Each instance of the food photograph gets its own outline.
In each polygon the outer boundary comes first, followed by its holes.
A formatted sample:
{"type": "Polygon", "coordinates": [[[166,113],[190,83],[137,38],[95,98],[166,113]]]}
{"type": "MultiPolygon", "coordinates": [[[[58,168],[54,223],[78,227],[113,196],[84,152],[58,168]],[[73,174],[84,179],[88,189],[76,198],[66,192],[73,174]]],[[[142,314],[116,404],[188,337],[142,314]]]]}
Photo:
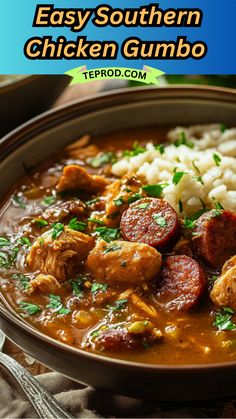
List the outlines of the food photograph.
{"type": "MultiPolygon", "coordinates": [[[[1,142],[1,223],[0,227],[1,309],[1,330],[9,339],[4,343],[1,363],[11,370],[14,366],[4,355],[13,358],[34,375],[47,376],[54,370],[75,381],[95,388],[102,394],[115,393],[139,406],[142,399],[143,416],[158,408],[164,414],[180,417],[184,408],[187,415],[196,412],[206,417],[234,410],[233,401],[236,366],[236,294],[235,283],[236,261],[236,130],[235,126],[236,94],[234,88],[218,86],[220,82],[233,83],[236,79],[220,76],[210,77],[208,85],[193,82],[203,78],[195,76],[190,86],[186,77],[178,77],[179,85],[164,77],[160,87],[122,86],[113,82],[111,93],[109,84],[95,83],[96,94],[86,96],[78,87],[65,87],[66,91],[61,94],[62,79],[58,84],[59,97],[51,108],[5,135],[1,142]],[[211,399],[224,399],[218,405],[211,399]]],[[[110,416],[111,412],[102,411],[100,415],[110,416]]],[[[18,379],[21,386],[21,373],[20,369],[18,379]]]]}

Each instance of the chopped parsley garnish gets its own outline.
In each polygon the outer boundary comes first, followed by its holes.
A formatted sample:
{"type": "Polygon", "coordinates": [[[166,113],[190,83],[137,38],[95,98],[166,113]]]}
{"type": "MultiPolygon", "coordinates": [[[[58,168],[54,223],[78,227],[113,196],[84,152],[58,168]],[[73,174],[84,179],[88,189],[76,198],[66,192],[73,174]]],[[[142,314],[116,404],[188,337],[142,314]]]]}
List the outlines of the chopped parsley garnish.
{"type": "Polygon", "coordinates": [[[127,202],[129,203],[127,204],[130,204],[134,202],[135,202],[143,197],[140,193],[136,193],[134,194],[129,197],[127,202]]]}
{"type": "Polygon", "coordinates": [[[118,198],[113,200],[114,204],[118,207],[123,205],[124,203],[124,199],[121,197],[118,198]]]}
{"type": "Polygon", "coordinates": [[[0,247],[9,246],[11,245],[10,241],[7,239],[3,237],[0,237],[0,247]]]}
{"type": "Polygon", "coordinates": [[[213,153],[212,157],[215,162],[216,166],[220,166],[221,161],[221,157],[217,154],[215,153],[213,153]]]}
{"type": "Polygon", "coordinates": [[[146,185],[141,188],[146,192],[148,196],[155,197],[159,198],[162,194],[164,188],[168,186],[168,183],[165,183],[163,184],[146,185]]]}
{"type": "Polygon", "coordinates": [[[110,241],[118,239],[120,236],[120,230],[118,229],[109,228],[105,227],[97,227],[95,231],[99,234],[100,237],[104,239],[104,240],[109,242],[110,241]]]}
{"type": "Polygon", "coordinates": [[[104,225],[104,222],[98,219],[93,218],[89,217],[91,218],[88,218],[88,221],[96,224],[103,225],[104,225]]]}
{"type": "Polygon", "coordinates": [[[136,142],[133,145],[133,149],[131,150],[126,150],[123,152],[123,156],[130,157],[132,157],[145,152],[146,150],[147,149],[141,146],[136,142]]]}
{"type": "Polygon", "coordinates": [[[153,218],[157,224],[161,227],[166,227],[167,224],[165,218],[159,214],[155,214],[154,213],[153,218]]]}
{"type": "Polygon", "coordinates": [[[61,297],[56,295],[50,294],[49,296],[50,300],[49,304],[45,307],[47,308],[51,308],[55,309],[55,313],[56,312],[59,314],[68,314],[72,311],[71,310],[64,307],[61,301],[61,297]]]}
{"type": "Polygon", "coordinates": [[[37,305],[30,303],[24,302],[20,302],[19,306],[21,306],[19,307],[29,315],[33,315],[39,312],[40,310],[41,312],[41,308],[37,305]]]}
{"type": "Polygon", "coordinates": [[[142,203],[138,205],[134,208],[143,209],[147,209],[150,205],[150,203],[142,203]]]}
{"type": "Polygon", "coordinates": [[[179,212],[182,213],[183,211],[183,204],[180,198],[178,204],[179,208],[179,212]]]}
{"type": "Polygon", "coordinates": [[[187,140],[187,139],[186,135],[184,131],[182,131],[181,133],[180,131],[179,138],[174,142],[176,143],[174,143],[176,147],[179,147],[181,145],[185,145],[190,148],[194,148],[194,143],[191,142],[187,140]]]}
{"type": "Polygon", "coordinates": [[[104,246],[104,248],[103,253],[105,254],[115,251],[120,250],[122,247],[115,243],[113,244],[112,244],[108,246],[104,246]]]}
{"type": "Polygon", "coordinates": [[[98,292],[99,291],[106,292],[106,291],[108,287],[108,285],[107,284],[97,283],[95,281],[92,285],[91,290],[92,294],[94,294],[98,292]]]}
{"type": "Polygon", "coordinates": [[[27,290],[29,287],[30,278],[22,274],[15,274],[11,277],[15,280],[19,281],[21,285],[21,287],[25,290],[27,290]]]}
{"type": "Polygon", "coordinates": [[[42,228],[43,228],[48,225],[48,222],[46,220],[42,219],[35,219],[34,222],[35,225],[36,223],[37,227],[42,228]]]}
{"type": "Polygon", "coordinates": [[[76,231],[85,231],[87,226],[88,225],[84,222],[80,221],[75,217],[76,218],[71,219],[68,225],[69,228],[76,231]]]}
{"type": "Polygon", "coordinates": [[[52,239],[54,240],[56,239],[63,233],[64,229],[64,224],[60,223],[56,223],[52,225],[52,239]]]}
{"type": "Polygon", "coordinates": [[[21,237],[19,243],[24,246],[24,245],[29,247],[30,245],[31,247],[31,241],[26,237],[21,237]]]}
{"type": "Polygon", "coordinates": [[[41,237],[37,240],[39,240],[40,247],[41,246],[44,244],[44,239],[41,237]]]}
{"type": "Polygon", "coordinates": [[[45,206],[49,206],[53,205],[56,201],[56,197],[54,196],[48,196],[44,198],[42,202],[43,205],[45,206]]]}
{"type": "Polygon", "coordinates": [[[226,308],[228,307],[224,308],[219,312],[216,313],[215,322],[214,320],[213,326],[217,327],[219,331],[228,330],[236,330],[236,326],[233,322],[232,320],[232,316],[234,313],[234,311],[230,308],[226,308]]]}
{"type": "Polygon", "coordinates": [[[80,277],[76,278],[78,279],[73,280],[69,280],[69,282],[72,288],[73,292],[73,294],[80,298],[82,298],[84,294],[83,291],[83,279],[80,277]]]}
{"type": "Polygon", "coordinates": [[[156,146],[155,144],[155,149],[159,151],[161,155],[162,154],[163,154],[165,150],[163,144],[157,144],[156,146]]]}
{"type": "Polygon", "coordinates": [[[208,277],[208,282],[211,284],[215,282],[218,278],[218,276],[217,275],[213,275],[210,277],[208,277]]]}
{"type": "Polygon", "coordinates": [[[173,184],[177,185],[185,174],[187,173],[185,172],[178,172],[176,171],[173,176],[172,179],[173,184]]]}
{"type": "Polygon", "coordinates": [[[112,152],[105,152],[107,153],[102,153],[95,157],[96,158],[91,158],[87,159],[87,163],[91,165],[92,167],[97,168],[109,163],[115,163],[116,159],[116,157],[114,153],[112,152]]]}
{"type": "Polygon", "coordinates": [[[223,124],[222,125],[221,123],[220,128],[221,133],[224,133],[226,131],[227,127],[223,124]]]}
{"type": "Polygon", "coordinates": [[[91,337],[98,337],[100,333],[100,331],[98,330],[96,330],[91,333],[91,337]]]}
{"type": "Polygon", "coordinates": [[[195,225],[195,221],[193,221],[190,219],[185,217],[183,223],[185,227],[189,229],[193,229],[195,225]]]}
{"type": "Polygon", "coordinates": [[[111,305],[107,305],[107,307],[109,310],[118,311],[124,309],[125,307],[124,308],[125,304],[129,301],[126,299],[122,299],[115,301],[115,302],[113,306],[111,305]]]}
{"type": "Polygon", "coordinates": [[[26,205],[23,199],[24,198],[22,198],[17,195],[16,195],[12,197],[13,204],[17,207],[19,207],[25,209],[26,207],[26,205]]]}
{"type": "Polygon", "coordinates": [[[212,199],[214,203],[215,209],[222,210],[224,210],[224,208],[220,202],[218,201],[213,197],[212,199]]]}
{"type": "Polygon", "coordinates": [[[195,176],[196,180],[199,181],[203,186],[204,184],[204,182],[201,176],[195,176]]]}
{"type": "Polygon", "coordinates": [[[85,202],[86,207],[87,206],[91,206],[96,203],[102,200],[99,198],[95,198],[93,199],[85,202]]]}
{"type": "Polygon", "coordinates": [[[8,255],[2,252],[0,252],[0,267],[7,268],[9,268],[11,265],[11,261],[8,255]]]}

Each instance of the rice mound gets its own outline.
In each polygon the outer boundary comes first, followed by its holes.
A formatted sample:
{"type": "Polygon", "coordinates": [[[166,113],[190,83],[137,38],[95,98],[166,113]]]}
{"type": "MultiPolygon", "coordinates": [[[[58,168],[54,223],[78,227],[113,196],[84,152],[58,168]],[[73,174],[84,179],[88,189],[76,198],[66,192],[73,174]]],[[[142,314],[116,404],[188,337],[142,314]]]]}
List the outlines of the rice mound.
{"type": "Polygon", "coordinates": [[[164,148],[163,155],[150,141],[146,146],[146,151],[135,156],[129,157],[122,157],[113,165],[112,170],[113,174],[119,177],[123,176],[128,172],[134,172],[144,176],[148,184],[168,184],[163,190],[163,198],[170,203],[180,216],[191,216],[205,206],[209,209],[215,207],[215,200],[219,202],[226,209],[236,212],[236,128],[228,129],[223,129],[220,124],[211,124],[209,125],[201,125],[191,126],[187,128],[183,127],[178,127],[168,132],[167,136],[169,143],[164,148]],[[174,143],[180,138],[180,135],[184,135],[187,140],[192,143],[192,148],[183,144],[177,147],[174,143]],[[176,172],[184,172],[178,184],[173,184],[173,177],[176,172]]]}

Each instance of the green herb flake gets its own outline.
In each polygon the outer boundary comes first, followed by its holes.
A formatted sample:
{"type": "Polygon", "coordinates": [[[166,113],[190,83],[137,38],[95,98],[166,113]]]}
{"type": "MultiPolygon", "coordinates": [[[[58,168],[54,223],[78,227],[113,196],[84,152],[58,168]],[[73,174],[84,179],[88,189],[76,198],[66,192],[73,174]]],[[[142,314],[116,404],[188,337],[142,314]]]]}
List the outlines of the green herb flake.
{"type": "Polygon", "coordinates": [[[196,165],[195,161],[193,159],[192,164],[195,170],[198,174],[200,174],[200,170],[199,169],[196,165]]]}
{"type": "Polygon", "coordinates": [[[107,152],[105,153],[101,153],[97,156],[96,157],[87,159],[87,163],[93,167],[93,168],[97,168],[101,167],[106,164],[113,163],[111,164],[115,163],[116,159],[116,155],[112,152],[107,152]]]}
{"type": "Polygon", "coordinates": [[[124,199],[121,197],[118,198],[113,200],[114,204],[118,207],[123,205],[124,203],[124,199]]]}
{"type": "Polygon", "coordinates": [[[34,219],[33,221],[36,226],[40,228],[43,228],[48,225],[48,222],[46,220],[42,219],[34,219]]]}
{"type": "Polygon", "coordinates": [[[26,246],[30,247],[31,245],[31,241],[26,237],[21,237],[19,241],[19,244],[23,245],[21,246],[26,246]]]}
{"type": "Polygon", "coordinates": [[[76,217],[72,219],[71,219],[68,225],[69,228],[76,231],[80,231],[81,232],[86,230],[87,224],[85,222],[79,221],[76,217]]]}
{"type": "Polygon", "coordinates": [[[190,219],[185,217],[183,223],[185,228],[186,227],[188,229],[193,229],[195,225],[195,221],[193,221],[190,219]]]}
{"type": "Polygon", "coordinates": [[[108,246],[104,246],[104,248],[103,253],[105,254],[116,251],[121,249],[122,247],[118,245],[115,243],[113,244],[112,244],[108,246]]]}
{"type": "Polygon", "coordinates": [[[143,203],[138,205],[134,208],[143,209],[147,209],[150,205],[150,203],[143,203]]]}
{"type": "Polygon", "coordinates": [[[165,226],[166,228],[167,223],[164,217],[159,214],[155,214],[152,216],[155,221],[159,226],[164,228],[165,226]]]}
{"type": "Polygon", "coordinates": [[[144,197],[139,193],[136,193],[134,194],[129,197],[127,203],[128,201],[128,205],[129,204],[133,203],[142,198],[144,197]]]}
{"type": "Polygon", "coordinates": [[[44,240],[41,236],[39,239],[39,243],[41,247],[44,243],[44,240]]]}
{"type": "Polygon", "coordinates": [[[58,314],[68,314],[72,311],[71,310],[64,307],[61,301],[61,297],[56,295],[50,294],[49,296],[50,300],[49,304],[45,307],[47,308],[51,308],[55,310],[58,314]]]}
{"type": "Polygon", "coordinates": [[[56,201],[56,197],[52,195],[53,196],[48,196],[43,199],[42,204],[43,205],[47,207],[48,206],[49,206],[53,205],[56,201]]]}
{"type": "Polygon", "coordinates": [[[178,172],[176,171],[173,176],[172,179],[172,183],[176,185],[179,183],[182,178],[186,173],[187,172],[178,172]]]}
{"type": "Polygon", "coordinates": [[[27,208],[26,207],[26,205],[22,197],[20,197],[17,195],[16,195],[12,197],[12,199],[14,206],[19,207],[23,209],[27,208]]]}
{"type": "Polygon", "coordinates": [[[155,144],[155,149],[159,151],[161,155],[162,154],[166,151],[165,150],[164,145],[162,144],[157,144],[156,146],[155,144]]]}
{"type": "Polygon", "coordinates": [[[3,237],[0,237],[0,247],[10,246],[11,244],[11,242],[7,239],[3,237]]]}
{"type": "Polygon", "coordinates": [[[147,185],[143,186],[142,189],[146,192],[148,196],[160,198],[158,197],[161,197],[162,193],[164,189],[164,188],[168,186],[168,183],[163,183],[165,184],[147,185]]]}
{"type": "Polygon", "coordinates": [[[0,267],[5,268],[9,268],[11,265],[11,261],[9,257],[6,253],[2,252],[0,252],[0,267]]]}
{"type": "Polygon", "coordinates": [[[216,166],[220,166],[221,160],[221,158],[218,154],[214,153],[213,152],[212,157],[215,162],[216,166]]]}
{"type": "Polygon", "coordinates": [[[63,233],[64,229],[64,224],[60,223],[56,223],[52,225],[52,239],[54,240],[56,239],[63,233]]]}
{"type": "Polygon", "coordinates": [[[91,337],[98,337],[100,333],[100,331],[96,330],[92,332],[91,333],[91,337]]]}
{"type": "Polygon", "coordinates": [[[194,148],[194,143],[191,142],[187,140],[187,139],[186,135],[184,131],[182,131],[181,133],[180,131],[179,138],[174,142],[176,143],[174,143],[176,147],[179,147],[180,145],[184,145],[190,148],[194,148]]]}
{"type": "Polygon", "coordinates": [[[212,199],[214,203],[215,209],[220,210],[224,210],[224,208],[220,202],[218,201],[213,197],[212,199]]]}
{"type": "Polygon", "coordinates": [[[94,282],[92,285],[91,289],[91,293],[94,294],[95,294],[100,291],[105,292],[106,292],[106,291],[108,287],[108,285],[106,284],[98,283],[94,282]]]}
{"type": "Polygon", "coordinates": [[[133,145],[133,149],[131,150],[126,150],[123,152],[123,156],[128,157],[132,157],[145,152],[146,150],[147,149],[141,146],[136,142],[133,145]]]}
{"type": "Polygon", "coordinates": [[[224,308],[220,311],[216,313],[215,321],[214,321],[213,325],[221,331],[226,330],[236,330],[236,326],[233,322],[232,320],[232,316],[234,313],[234,311],[230,308],[226,308],[228,307],[224,308]]]}
{"type": "Polygon", "coordinates": [[[195,179],[203,185],[204,185],[204,182],[201,176],[195,176],[195,179]]]}
{"type": "Polygon", "coordinates": [[[73,294],[80,298],[82,298],[84,296],[83,287],[83,281],[82,277],[78,277],[77,279],[73,280],[72,279],[68,281],[70,284],[72,288],[73,294]]]}
{"type": "Polygon", "coordinates": [[[125,308],[125,304],[129,301],[126,299],[122,299],[115,301],[114,305],[107,305],[108,310],[119,311],[125,308]]]}
{"type": "Polygon", "coordinates": [[[20,309],[24,311],[29,315],[33,315],[41,311],[41,308],[37,305],[30,303],[24,302],[20,302],[19,305],[20,309]]]}
{"type": "Polygon", "coordinates": [[[95,198],[93,199],[85,202],[86,207],[87,206],[91,206],[101,201],[101,199],[99,198],[95,198]]]}
{"type": "Polygon", "coordinates": [[[88,218],[88,222],[90,222],[101,225],[104,225],[104,222],[98,219],[93,218],[89,217],[91,218],[88,218]]]}
{"type": "Polygon", "coordinates": [[[110,242],[110,241],[118,239],[120,236],[120,230],[118,229],[109,228],[105,227],[97,227],[95,230],[99,235],[102,238],[106,241],[110,242]]]}
{"type": "Polygon", "coordinates": [[[179,208],[179,212],[182,213],[183,211],[183,204],[180,198],[178,204],[179,208]]]}
{"type": "Polygon", "coordinates": [[[220,128],[221,133],[224,133],[226,131],[227,127],[223,124],[222,125],[221,123],[220,128]]]}
{"type": "Polygon", "coordinates": [[[208,276],[208,281],[211,285],[212,284],[218,279],[218,276],[217,275],[213,275],[209,277],[208,276]]]}
{"type": "Polygon", "coordinates": [[[22,289],[23,287],[23,290],[27,290],[29,287],[30,278],[22,274],[15,274],[12,276],[13,280],[19,281],[21,286],[22,289]]]}

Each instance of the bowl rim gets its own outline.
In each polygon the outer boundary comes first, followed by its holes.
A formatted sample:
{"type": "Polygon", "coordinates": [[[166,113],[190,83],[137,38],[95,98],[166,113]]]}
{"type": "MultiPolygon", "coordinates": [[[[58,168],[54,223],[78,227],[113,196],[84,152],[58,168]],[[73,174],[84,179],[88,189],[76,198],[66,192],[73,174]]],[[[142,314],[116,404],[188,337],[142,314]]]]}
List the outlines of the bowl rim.
{"type": "MultiPolygon", "coordinates": [[[[143,87],[119,89],[88,96],[86,98],[78,99],[43,113],[21,125],[3,137],[0,141],[0,162],[4,160],[11,152],[24,143],[29,141],[34,136],[50,128],[66,121],[72,119],[73,115],[77,117],[100,108],[102,103],[104,109],[113,102],[113,106],[130,103],[130,98],[138,96],[138,100],[146,100],[158,92],[162,98],[191,98],[209,99],[209,95],[213,99],[236,104],[236,89],[231,89],[211,86],[181,85],[169,85],[161,87],[143,87]]],[[[83,358],[109,366],[149,372],[166,372],[170,373],[175,372],[201,372],[225,370],[236,366],[236,361],[228,362],[221,362],[205,364],[182,364],[178,365],[166,364],[150,364],[124,360],[89,352],[78,348],[75,348],[48,336],[24,321],[12,310],[7,309],[7,304],[0,303],[0,315],[8,322],[19,330],[23,331],[29,336],[60,351],[64,351],[76,357],[83,358]]]]}

